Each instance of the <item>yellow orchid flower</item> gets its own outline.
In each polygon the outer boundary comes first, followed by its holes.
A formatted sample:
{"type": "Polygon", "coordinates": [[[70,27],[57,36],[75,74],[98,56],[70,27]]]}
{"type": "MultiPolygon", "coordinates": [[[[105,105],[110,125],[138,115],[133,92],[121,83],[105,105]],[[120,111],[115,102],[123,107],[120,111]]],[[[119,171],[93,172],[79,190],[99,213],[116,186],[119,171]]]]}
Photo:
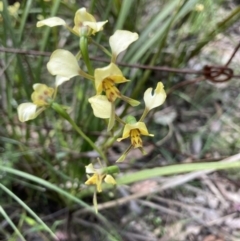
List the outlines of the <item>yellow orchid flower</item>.
{"type": "Polygon", "coordinates": [[[74,27],[72,28],[68,26],[66,22],[62,19],[58,17],[53,17],[42,20],[37,22],[37,27],[47,26],[52,27],[57,26],[61,26],[61,25],[66,27],[73,33],[78,36],[82,36],[82,34],[89,36],[94,34],[102,30],[104,25],[109,21],[105,21],[97,22],[93,15],[92,15],[86,11],[86,8],[81,8],[75,13],[74,22],[74,27]]]}
{"type": "MultiPolygon", "coordinates": [[[[123,95],[121,93],[117,87],[116,88],[115,84],[127,82],[129,81],[123,75],[120,69],[114,63],[110,63],[108,66],[101,68],[96,69],[94,73],[95,81],[95,86],[97,94],[97,96],[101,94],[103,90],[104,91],[106,95],[106,99],[104,100],[108,108],[107,109],[106,115],[108,116],[110,114],[109,122],[108,126],[108,130],[109,132],[112,128],[114,124],[115,118],[115,107],[114,103],[117,98],[119,98],[127,102],[132,106],[136,106],[140,104],[140,102],[123,95]],[[109,101],[110,103],[110,107],[112,108],[109,108],[109,101]],[[105,100],[107,99],[108,101],[105,100]]],[[[96,100],[95,102],[95,106],[92,104],[93,109],[95,113],[93,114],[98,117],[103,118],[101,113],[98,115],[95,114],[96,112],[100,112],[96,109],[96,107],[100,109],[101,103],[97,104],[96,100]]]]}
{"type": "Polygon", "coordinates": [[[112,61],[110,61],[115,63],[118,55],[122,52],[127,49],[130,44],[137,40],[139,36],[137,35],[139,34],[135,33],[125,30],[118,30],[109,38],[109,42],[112,52],[112,61]]]}
{"type": "Polygon", "coordinates": [[[102,93],[103,90],[106,94],[107,98],[110,102],[113,102],[118,98],[122,99],[127,102],[132,106],[136,106],[140,104],[141,103],[137,101],[127,97],[121,94],[117,87],[114,85],[117,84],[122,83],[130,81],[124,77],[120,69],[114,63],[110,63],[108,66],[101,68],[96,69],[94,73],[95,81],[95,87],[98,95],[102,93]]]}
{"type": "Polygon", "coordinates": [[[153,134],[149,134],[148,130],[144,122],[136,122],[135,118],[131,116],[129,116],[127,122],[129,123],[125,124],[122,137],[117,139],[119,142],[126,138],[130,137],[131,143],[131,144],[127,149],[116,162],[120,162],[124,161],[125,158],[132,148],[139,148],[142,153],[142,154],[146,154],[144,150],[143,149],[143,145],[141,137],[141,135],[150,136],[154,136],[153,134]]]}
{"type": "Polygon", "coordinates": [[[135,122],[137,123],[130,124],[126,124],[124,127],[123,133],[122,137],[117,139],[117,141],[121,142],[120,141],[129,137],[130,137],[131,141],[131,145],[135,148],[143,147],[142,146],[142,142],[141,135],[150,136],[154,136],[153,134],[149,134],[148,130],[144,122],[135,122]]]}
{"type": "Polygon", "coordinates": [[[104,173],[104,169],[103,168],[99,169],[95,169],[92,164],[87,165],[89,166],[85,166],[86,172],[88,174],[93,174],[92,176],[88,176],[88,180],[84,183],[87,185],[95,185],[97,190],[97,192],[102,192],[102,186],[101,186],[103,181],[109,184],[115,185],[116,183],[115,179],[111,175],[104,173]]]}
{"type": "MultiPolygon", "coordinates": [[[[15,2],[13,5],[9,5],[8,8],[8,10],[9,14],[15,18],[19,17],[18,16],[18,11],[20,7],[20,3],[19,2],[15,2]]],[[[2,1],[0,1],[0,12],[3,12],[4,5],[2,1]]],[[[0,22],[4,21],[3,20],[1,13],[0,16],[0,22]]]]}
{"type": "Polygon", "coordinates": [[[24,103],[19,105],[17,109],[18,113],[19,121],[23,122],[34,119],[43,111],[49,106],[49,101],[54,98],[55,89],[51,88],[44,84],[41,84],[37,83],[39,84],[34,84],[33,87],[34,91],[31,96],[32,102],[24,103]]]}
{"type": "Polygon", "coordinates": [[[85,166],[86,172],[88,174],[94,174],[91,176],[87,175],[88,179],[85,183],[87,185],[92,185],[96,186],[93,196],[93,203],[96,214],[98,211],[97,196],[97,192],[102,192],[102,183],[103,181],[109,184],[116,185],[116,182],[112,175],[106,173],[109,171],[111,173],[117,173],[119,172],[119,168],[116,166],[111,166],[107,168],[105,168],[95,169],[92,164],[87,165],[89,166],[85,166]]]}
{"type": "Polygon", "coordinates": [[[105,67],[96,69],[94,73],[95,81],[95,85],[97,93],[97,94],[101,94],[103,90],[106,92],[107,99],[111,102],[114,102],[117,98],[121,98],[121,94],[119,90],[116,88],[115,84],[122,83],[129,81],[123,75],[120,69],[113,63],[111,63],[111,64],[105,67]]]}
{"type": "Polygon", "coordinates": [[[10,14],[11,15],[15,17],[15,19],[18,15],[18,11],[20,7],[20,3],[18,2],[16,2],[12,5],[8,6],[8,10],[10,14]]]}

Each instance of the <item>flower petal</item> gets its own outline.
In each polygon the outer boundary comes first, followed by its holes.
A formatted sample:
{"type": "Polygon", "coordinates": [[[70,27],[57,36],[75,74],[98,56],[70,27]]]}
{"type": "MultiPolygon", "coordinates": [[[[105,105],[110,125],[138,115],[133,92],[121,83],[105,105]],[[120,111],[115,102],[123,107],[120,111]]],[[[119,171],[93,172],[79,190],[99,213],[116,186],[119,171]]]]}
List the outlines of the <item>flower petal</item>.
{"type": "Polygon", "coordinates": [[[110,102],[111,103],[111,107],[109,121],[107,129],[108,132],[112,129],[115,123],[115,107],[114,103],[110,102]]]}
{"type": "Polygon", "coordinates": [[[69,78],[68,77],[64,77],[62,76],[56,75],[55,82],[55,86],[58,87],[59,86],[65,82],[69,80],[69,78]]]}
{"type": "Polygon", "coordinates": [[[29,102],[30,103],[24,103],[19,105],[17,109],[18,113],[19,120],[22,122],[23,122],[34,119],[35,118],[46,108],[42,108],[37,111],[37,108],[38,106],[34,104],[29,102]]]}
{"type": "Polygon", "coordinates": [[[105,20],[107,21],[95,22],[84,22],[83,25],[86,26],[90,27],[93,31],[92,30],[92,34],[96,34],[95,33],[100,31],[103,30],[103,26],[109,21],[105,20]]]}
{"type": "Polygon", "coordinates": [[[47,85],[39,83],[37,83],[33,85],[34,92],[35,91],[39,93],[43,93],[44,91],[48,91],[48,94],[46,95],[51,96],[52,96],[53,92],[54,94],[54,89],[50,87],[47,86],[47,85]]]}
{"type": "Polygon", "coordinates": [[[94,175],[88,178],[88,180],[84,183],[87,185],[97,185],[98,181],[98,174],[94,173],[94,175]]]}
{"type": "Polygon", "coordinates": [[[13,5],[9,5],[8,8],[9,14],[13,16],[17,16],[18,14],[19,6],[20,8],[20,3],[19,2],[15,2],[13,5]]]}
{"type": "Polygon", "coordinates": [[[93,166],[91,162],[89,165],[85,166],[86,171],[85,169],[86,173],[90,174],[95,173],[96,173],[96,171],[93,166]]]}
{"type": "Polygon", "coordinates": [[[75,16],[74,21],[75,25],[73,29],[73,30],[79,34],[80,34],[82,26],[87,26],[93,30],[91,33],[92,34],[96,33],[97,32],[102,30],[103,29],[103,25],[109,21],[97,22],[96,20],[93,15],[92,15],[86,11],[86,8],[80,8],[75,14],[75,16]]]}
{"type": "Polygon", "coordinates": [[[31,98],[34,104],[35,104],[39,107],[48,105],[48,100],[52,98],[53,95],[55,90],[53,88],[49,87],[48,86],[44,84],[37,83],[33,85],[34,92],[32,93],[31,98]]]}
{"type": "Polygon", "coordinates": [[[149,88],[145,91],[144,96],[144,101],[147,109],[150,110],[163,104],[166,98],[166,93],[163,86],[162,82],[158,82],[156,89],[155,88],[153,96],[152,94],[152,89],[154,88],[149,88]]]}
{"type": "Polygon", "coordinates": [[[123,133],[122,137],[117,139],[118,142],[122,141],[122,140],[127,138],[131,135],[130,134],[131,129],[129,128],[129,124],[127,124],[124,126],[123,133]]]}
{"type": "Polygon", "coordinates": [[[106,183],[115,185],[116,183],[115,179],[110,175],[106,175],[106,178],[105,176],[104,180],[106,183]]]}
{"type": "Polygon", "coordinates": [[[111,114],[111,102],[109,102],[106,96],[102,95],[97,95],[88,99],[91,105],[95,116],[99,118],[105,119],[110,118],[111,114]]]}
{"type": "Polygon", "coordinates": [[[139,34],[135,33],[125,30],[118,30],[110,37],[109,41],[112,52],[115,58],[119,55],[118,54],[127,49],[130,44],[138,39],[138,35],[139,34]]]}
{"type": "Polygon", "coordinates": [[[74,21],[75,25],[82,25],[82,23],[87,21],[90,22],[96,22],[96,20],[93,15],[92,15],[86,11],[86,8],[80,8],[75,14],[74,21]]]}
{"type": "Polygon", "coordinates": [[[104,176],[100,176],[99,174],[95,173],[94,172],[93,176],[92,176],[89,178],[88,179],[85,183],[87,185],[96,185],[97,191],[98,192],[102,192],[102,186],[101,188],[102,180],[104,176]]]}
{"type": "Polygon", "coordinates": [[[113,80],[115,84],[116,83],[123,83],[131,80],[127,80],[123,75],[120,69],[113,63],[112,63],[107,66],[102,68],[95,69],[94,75],[95,81],[95,86],[98,94],[100,94],[102,91],[102,84],[103,80],[107,78],[113,80]]]}
{"type": "Polygon", "coordinates": [[[49,61],[47,64],[47,68],[49,72],[53,75],[58,75],[69,79],[80,74],[78,72],[82,70],[79,68],[78,62],[75,56],[70,52],[66,50],[61,49],[57,49],[59,50],[54,51],[51,56],[49,61]]]}
{"type": "Polygon", "coordinates": [[[144,122],[138,122],[134,124],[133,124],[132,128],[133,126],[140,131],[141,135],[154,136],[153,134],[149,134],[148,130],[144,122]]]}
{"type": "Polygon", "coordinates": [[[64,27],[66,24],[66,22],[62,19],[58,17],[50,17],[52,18],[43,19],[45,20],[38,21],[36,26],[39,27],[46,26],[44,25],[51,27],[63,25],[64,27]]]}
{"type": "Polygon", "coordinates": [[[130,131],[136,129],[138,129],[140,131],[141,135],[154,136],[153,134],[149,134],[148,130],[144,122],[135,122],[137,123],[130,124],[126,124],[124,127],[122,138],[118,138],[117,141],[120,141],[129,137],[130,135],[130,131]]]}

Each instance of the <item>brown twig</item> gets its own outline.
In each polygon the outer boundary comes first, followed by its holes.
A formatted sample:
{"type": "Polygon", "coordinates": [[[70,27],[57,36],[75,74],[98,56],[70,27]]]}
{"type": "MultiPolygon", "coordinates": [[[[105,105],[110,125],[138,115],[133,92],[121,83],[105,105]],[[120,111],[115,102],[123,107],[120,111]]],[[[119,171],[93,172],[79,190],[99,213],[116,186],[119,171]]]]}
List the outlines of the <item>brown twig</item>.
{"type": "MultiPolygon", "coordinates": [[[[146,69],[160,71],[175,73],[184,74],[192,74],[201,75],[205,72],[189,69],[182,69],[174,68],[163,66],[152,66],[137,64],[129,64],[120,62],[116,63],[121,66],[129,67],[134,68],[146,69]]],[[[0,47],[0,52],[4,52],[11,53],[28,55],[37,56],[44,56],[49,57],[51,54],[51,52],[45,52],[33,50],[23,50],[14,48],[10,48],[0,47]]],[[[110,60],[96,57],[91,57],[92,60],[104,62],[108,63],[109,61],[110,60]]],[[[234,55],[232,55],[229,61],[231,61],[234,55]]],[[[232,76],[235,77],[240,77],[240,75],[235,75],[237,76],[232,76]]]]}
{"type": "MultiPolygon", "coordinates": [[[[224,66],[211,66],[207,65],[203,67],[202,71],[198,71],[189,69],[181,69],[173,68],[162,66],[152,66],[137,64],[129,64],[118,62],[117,65],[124,66],[134,68],[147,69],[151,70],[168,72],[182,74],[189,74],[202,75],[194,80],[188,80],[178,83],[171,88],[167,93],[169,95],[175,90],[184,86],[197,83],[206,79],[210,80],[212,82],[216,83],[220,83],[225,82],[230,80],[234,77],[239,78],[239,75],[235,75],[231,68],[227,67],[230,63],[234,57],[240,47],[240,42],[234,50],[232,54],[227,62],[224,66]]],[[[23,50],[12,48],[8,48],[0,47],[0,52],[6,52],[10,53],[30,55],[39,56],[44,56],[48,57],[52,54],[50,52],[46,52],[31,50],[23,50]]],[[[96,61],[109,62],[109,60],[95,57],[89,58],[96,61]]]]}
{"type": "Polygon", "coordinates": [[[239,43],[235,48],[235,49],[229,59],[226,63],[225,66],[228,66],[232,60],[239,49],[240,47],[240,41],[239,43]]]}
{"type": "Polygon", "coordinates": [[[186,80],[179,83],[178,83],[172,87],[167,91],[167,95],[169,95],[175,90],[184,86],[197,83],[198,82],[203,81],[205,78],[202,76],[201,76],[197,78],[192,80],[186,80]]]}

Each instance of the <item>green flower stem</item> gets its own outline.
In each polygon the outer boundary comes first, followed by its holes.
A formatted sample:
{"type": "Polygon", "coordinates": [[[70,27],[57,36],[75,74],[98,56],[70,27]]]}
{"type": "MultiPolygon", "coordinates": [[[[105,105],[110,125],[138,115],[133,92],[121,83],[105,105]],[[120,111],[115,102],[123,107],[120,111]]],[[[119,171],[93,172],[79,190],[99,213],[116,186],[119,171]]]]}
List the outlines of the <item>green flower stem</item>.
{"type": "Polygon", "coordinates": [[[53,99],[53,101],[56,97],[58,91],[58,87],[56,87],[54,92],[53,99]]]}
{"type": "MultiPolygon", "coordinates": [[[[87,74],[87,73],[80,69],[79,71],[79,75],[83,76],[83,77],[92,81],[94,81],[94,76],[87,74]]],[[[82,55],[81,51],[77,51],[79,52],[76,54],[76,59],[79,60],[82,56],[82,55]]]]}
{"type": "Polygon", "coordinates": [[[120,117],[115,114],[115,120],[116,120],[120,123],[124,125],[126,124],[120,117]]]}
{"type": "Polygon", "coordinates": [[[94,71],[89,58],[88,47],[88,38],[85,36],[81,36],[80,39],[80,48],[82,55],[84,61],[87,67],[88,71],[91,74],[89,75],[93,75],[94,71]]]}
{"type": "Polygon", "coordinates": [[[73,34],[77,36],[79,36],[79,34],[75,32],[72,28],[67,25],[64,26],[73,34]]]}
{"type": "Polygon", "coordinates": [[[99,44],[91,38],[89,39],[90,41],[89,42],[93,44],[99,48],[107,55],[112,58],[112,56],[111,52],[109,52],[106,48],[99,44]]]}
{"type": "Polygon", "coordinates": [[[116,55],[112,55],[111,59],[111,63],[115,63],[116,65],[117,56],[116,55]]]}
{"type": "Polygon", "coordinates": [[[102,142],[103,149],[107,149],[113,145],[121,134],[122,133],[122,129],[118,129],[114,134],[115,135],[111,135],[108,139],[107,137],[103,143],[102,142]]]}
{"type": "Polygon", "coordinates": [[[19,237],[21,240],[22,241],[26,241],[26,240],[22,235],[18,229],[12,221],[11,218],[10,218],[0,204],[0,212],[2,215],[12,228],[19,237]]]}
{"type": "Polygon", "coordinates": [[[58,104],[55,102],[54,101],[51,105],[52,108],[60,115],[69,122],[72,126],[80,135],[84,140],[88,142],[91,147],[98,152],[98,153],[105,162],[107,162],[107,159],[105,155],[92,141],[89,137],[85,135],[83,131],[79,128],[69,115],[62,107],[62,106],[58,104]]]}
{"type": "Polygon", "coordinates": [[[90,80],[93,81],[94,81],[94,77],[93,76],[88,74],[81,70],[79,70],[79,74],[85,78],[90,80]]]}
{"type": "Polygon", "coordinates": [[[109,121],[107,129],[108,133],[113,127],[115,122],[115,107],[114,103],[111,103],[111,114],[109,120],[109,121]]]}
{"type": "Polygon", "coordinates": [[[114,174],[119,173],[119,167],[114,165],[115,166],[111,166],[104,168],[103,172],[107,174],[114,174]]]}
{"type": "MultiPolygon", "coordinates": [[[[50,233],[53,238],[57,238],[53,231],[45,224],[39,216],[37,216],[35,212],[20,199],[12,192],[10,190],[0,183],[0,188],[4,191],[11,197],[17,201],[29,214],[33,216],[38,223],[41,224],[41,225],[44,229],[50,233]]],[[[25,240],[23,237],[22,240],[25,240]]],[[[16,229],[15,232],[17,231],[16,229]]],[[[18,234],[19,236],[19,233],[18,234]]]]}
{"type": "Polygon", "coordinates": [[[133,147],[134,146],[130,145],[118,159],[116,162],[123,162],[125,159],[127,155],[133,147]]]}
{"type": "Polygon", "coordinates": [[[149,112],[149,111],[150,110],[145,107],[144,111],[140,119],[139,118],[139,122],[142,122],[145,118],[149,112]]]}

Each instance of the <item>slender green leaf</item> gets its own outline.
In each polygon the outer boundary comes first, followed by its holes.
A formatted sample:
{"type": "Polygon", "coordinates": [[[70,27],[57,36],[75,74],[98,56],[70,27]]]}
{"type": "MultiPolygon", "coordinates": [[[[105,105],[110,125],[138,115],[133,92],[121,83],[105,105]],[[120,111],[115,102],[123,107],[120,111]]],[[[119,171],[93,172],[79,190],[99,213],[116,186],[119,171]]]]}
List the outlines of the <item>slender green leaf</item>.
{"type": "Polygon", "coordinates": [[[6,220],[9,224],[19,237],[22,241],[26,241],[26,240],[22,235],[21,233],[12,221],[11,218],[10,218],[0,204],[0,212],[2,215],[6,220]]]}

